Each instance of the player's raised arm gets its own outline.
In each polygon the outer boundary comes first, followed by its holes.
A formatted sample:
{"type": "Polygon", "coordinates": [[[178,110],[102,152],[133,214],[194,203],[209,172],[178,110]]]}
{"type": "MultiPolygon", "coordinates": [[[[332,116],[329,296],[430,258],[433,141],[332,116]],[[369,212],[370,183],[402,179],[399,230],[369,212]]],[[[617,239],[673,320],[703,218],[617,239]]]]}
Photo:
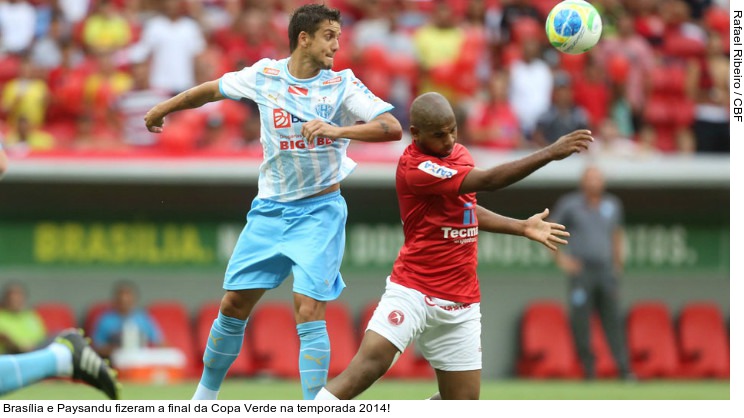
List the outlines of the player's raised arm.
{"type": "Polygon", "coordinates": [[[541,213],[536,214],[525,220],[511,218],[500,215],[479,205],[475,208],[479,226],[479,230],[495,233],[499,233],[522,236],[542,244],[553,251],[557,250],[556,244],[567,244],[565,238],[570,236],[569,232],[565,231],[565,226],[555,223],[544,221],[550,212],[546,209],[541,213]]]}
{"type": "Polygon", "coordinates": [[[302,135],[309,140],[312,141],[319,137],[326,137],[332,139],[343,138],[367,142],[378,142],[397,141],[402,138],[402,128],[399,122],[393,115],[388,112],[384,112],[368,122],[349,126],[333,126],[318,119],[310,121],[304,124],[302,128],[302,135]]]}
{"type": "Polygon", "coordinates": [[[460,190],[461,194],[483,191],[491,191],[503,188],[517,182],[552,161],[561,160],[573,154],[586,150],[593,139],[589,130],[577,130],[561,137],[558,141],[535,152],[521,159],[499,165],[489,169],[483,169],[475,168],[471,170],[461,184],[460,190]]]}
{"type": "Polygon", "coordinates": [[[164,119],[169,114],[178,111],[188,109],[197,108],[209,102],[221,100],[225,98],[220,91],[219,86],[219,80],[215,80],[206,82],[182,92],[175,96],[165,101],[158,104],[148,111],[144,118],[146,126],[150,132],[158,133],[162,132],[164,119]]]}

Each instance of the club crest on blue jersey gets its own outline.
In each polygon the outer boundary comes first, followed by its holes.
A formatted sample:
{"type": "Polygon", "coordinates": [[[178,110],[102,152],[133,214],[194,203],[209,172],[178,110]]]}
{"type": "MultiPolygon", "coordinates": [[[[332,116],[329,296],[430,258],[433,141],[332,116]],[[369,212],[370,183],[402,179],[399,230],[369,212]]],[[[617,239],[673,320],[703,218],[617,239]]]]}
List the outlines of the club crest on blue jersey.
{"type": "Polygon", "coordinates": [[[320,103],[315,106],[316,114],[320,117],[324,119],[329,119],[333,113],[334,107],[328,103],[328,98],[324,96],[320,99],[320,103]]]}

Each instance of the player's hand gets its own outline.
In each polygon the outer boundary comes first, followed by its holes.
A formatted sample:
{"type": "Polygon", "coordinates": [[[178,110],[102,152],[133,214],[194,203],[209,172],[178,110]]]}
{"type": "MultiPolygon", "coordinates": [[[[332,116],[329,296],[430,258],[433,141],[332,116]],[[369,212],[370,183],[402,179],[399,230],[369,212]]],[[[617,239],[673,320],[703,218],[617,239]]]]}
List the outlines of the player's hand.
{"type": "Polygon", "coordinates": [[[524,236],[528,238],[544,245],[551,250],[556,251],[557,249],[556,244],[566,245],[567,241],[561,237],[569,237],[570,233],[565,230],[565,226],[557,223],[546,222],[545,219],[549,214],[549,210],[545,209],[542,213],[536,214],[527,219],[524,232],[524,236]]]}
{"type": "Polygon", "coordinates": [[[301,131],[302,136],[307,140],[309,144],[315,144],[315,140],[318,138],[323,138],[338,139],[338,128],[319,119],[315,119],[303,124],[301,131]]]}
{"type": "Polygon", "coordinates": [[[148,130],[149,131],[155,133],[161,133],[163,130],[164,119],[164,115],[161,115],[156,109],[156,107],[152,107],[146,114],[144,118],[145,124],[148,130]]]}
{"type": "Polygon", "coordinates": [[[554,143],[548,147],[551,152],[553,160],[561,160],[575,153],[579,153],[587,150],[590,143],[594,141],[590,130],[580,129],[572,132],[561,137],[554,143]]]}

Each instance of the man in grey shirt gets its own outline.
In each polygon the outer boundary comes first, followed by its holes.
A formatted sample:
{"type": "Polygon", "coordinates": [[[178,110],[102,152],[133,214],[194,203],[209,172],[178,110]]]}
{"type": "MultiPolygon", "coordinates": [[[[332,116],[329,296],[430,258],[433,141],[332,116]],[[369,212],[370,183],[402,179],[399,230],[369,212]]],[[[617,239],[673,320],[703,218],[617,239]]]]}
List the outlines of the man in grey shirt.
{"type": "Polygon", "coordinates": [[[622,322],[619,316],[618,301],[618,278],[623,272],[623,205],[617,197],[606,192],[603,174],[596,166],[590,166],[585,170],[581,182],[581,189],[561,197],[551,212],[551,220],[565,225],[571,236],[565,251],[555,251],[556,264],[570,277],[570,314],[576,347],[587,379],[595,378],[595,363],[590,344],[590,321],[594,308],[598,311],[606,336],[621,376],[627,379],[633,379],[624,342],[622,322]]]}

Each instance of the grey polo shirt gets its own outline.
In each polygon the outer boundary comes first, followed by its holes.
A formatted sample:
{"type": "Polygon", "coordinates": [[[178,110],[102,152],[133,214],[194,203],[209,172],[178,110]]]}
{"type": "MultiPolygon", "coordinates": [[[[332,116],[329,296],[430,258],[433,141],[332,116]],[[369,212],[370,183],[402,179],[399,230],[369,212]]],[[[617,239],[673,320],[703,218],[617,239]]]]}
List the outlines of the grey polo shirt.
{"type": "Polygon", "coordinates": [[[571,234],[565,251],[581,260],[586,264],[605,265],[611,266],[613,259],[613,234],[617,227],[621,227],[624,221],[624,215],[621,201],[615,196],[607,193],[602,196],[600,203],[596,208],[588,207],[582,192],[578,191],[567,194],[559,199],[554,209],[552,209],[549,217],[551,221],[565,225],[567,230],[571,234]]]}

